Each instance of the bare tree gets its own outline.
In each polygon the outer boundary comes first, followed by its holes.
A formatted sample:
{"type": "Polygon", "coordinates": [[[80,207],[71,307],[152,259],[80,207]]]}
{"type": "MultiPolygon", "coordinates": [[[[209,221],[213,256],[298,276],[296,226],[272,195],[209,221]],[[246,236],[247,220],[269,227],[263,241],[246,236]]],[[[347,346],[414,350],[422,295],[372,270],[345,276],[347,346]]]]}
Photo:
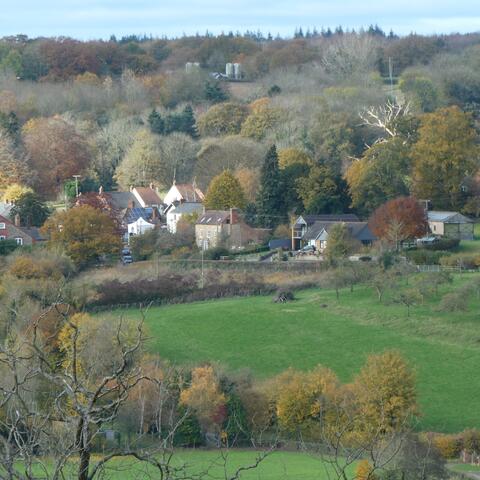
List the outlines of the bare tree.
{"type": "MultiPolygon", "coordinates": [[[[403,117],[407,116],[410,112],[410,104],[408,103],[401,105],[396,102],[389,99],[385,104],[377,107],[373,106],[366,108],[359,113],[363,125],[373,127],[382,131],[390,138],[395,138],[398,134],[398,120],[403,117]]],[[[383,138],[379,141],[384,141],[387,139],[383,138]]]]}

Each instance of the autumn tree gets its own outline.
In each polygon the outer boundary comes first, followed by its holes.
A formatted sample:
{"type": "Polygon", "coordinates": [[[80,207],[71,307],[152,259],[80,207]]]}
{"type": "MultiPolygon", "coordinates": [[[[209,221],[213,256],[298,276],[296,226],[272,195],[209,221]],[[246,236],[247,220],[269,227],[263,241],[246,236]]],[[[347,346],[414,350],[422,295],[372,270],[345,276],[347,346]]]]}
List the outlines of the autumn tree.
{"type": "Polygon", "coordinates": [[[462,112],[456,105],[438,110],[423,117],[419,133],[418,141],[412,146],[413,174],[413,189],[418,198],[431,200],[435,208],[457,209],[463,205],[465,196],[462,187],[465,178],[476,173],[480,166],[476,132],[472,124],[471,115],[462,112]]]}
{"type": "Polygon", "coordinates": [[[286,216],[283,193],[283,189],[278,161],[278,157],[275,144],[268,151],[261,169],[260,180],[260,189],[257,198],[257,207],[258,223],[265,227],[272,227],[282,223],[286,216]]]}
{"type": "Polygon", "coordinates": [[[318,438],[318,429],[319,423],[326,420],[329,412],[334,410],[339,384],[338,380],[334,373],[329,369],[319,365],[309,372],[300,372],[290,369],[276,377],[273,381],[271,387],[271,393],[275,407],[275,412],[280,426],[288,432],[296,434],[298,439],[305,435],[311,439],[318,438]]]}
{"type": "Polygon", "coordinates": [[[13,141],[9,135],[0,128],[0,191],[4,191],[8,187],[13,184],[24,184],[28,178],[28,167],[25,160],[15,148],[13,141]]]}
{"type": "Polygon", "coordinates": [[[241,168],[236,170],[234,174],[241,186],[245,194],[245,198],[248,203],[254,203],[259,187],[259,175],[258,170],[249,168],[241,168]]]}
{"type": "Polygon", "coordinates": [[[300,178],[296,181],[297,189],[297,193],[303,204],[306,213],[342,213],[349,208],[350,200],[348,195],[345,181],[339,175],[335,175],[329,167],[322,165],[315,165],[306,176],[300,178]]]}
{"type": "Polygon", "coordinates": [[[248,115],[248,108],[245,106],[229,102],[212,106],[198,121],[198,127],[202,136],[236,135],[240,133],[242,125],[248,115]]]}
{"type": "Polygon", "coordinates": [[[236,208],[243,209],[246,204],[245,195],[239,181],[230,171],[226,170],[221,174],[215,177],[210,184],[205,197],[205,208],[212,210],[226,210],[232,208],[236,208]]]}
{"type": "Polygon", "coordinates": [[[312,158],[304,151],[297,148],[292,147],[288,148],[278,149],[279,166],[282,170],[289,166],[299,164],[303,165],[312,166],[313,162],[312,158]]]}
{"type": "Polygon", "coordinates": [[[114,255],[118,253],[121,246],[120,237],[115,223],[111,217],[88,205],[84,205],[65,211],[59,211],[46,222],[42,229],[47,236],[50,244],[64,248],[66,253],[70,256],[77,266],[84,266],[96,260],[103,255],[114,255]]]}
{"type": "Polygon", "coordinates": [[[250,104],[251,112],[245,120],[241,128],[241,135],[258,140],[262,140],[266,136],[267,132],[271,129],[281,120],[282,114],[280,110],[271,106],[268,99],[260,99],[250,104]]]}
{"type": "Polygon", "coordinates": [[[401,242],[409,239],[413,239],[421,237],[427,233],[428,227],[425,210],[414,197],[400,197],[389,201],[377,209],[373,214],[369,221],[369,225],[375,235],[379,238],[385,240],[398,248],[401,242]]]}
{"type": "Polygon", "coordinates": [[[365,365],[355,379],[352,386],[358,410],[359,431],[367,435],[380,432],[391,433],[408,429],[413,418],[418,412],[415,379],[415,374],[399,352],[395,351],[387,351],[380,354],[373,354],[369,356],[365,365]]]}
{"type": "Polygon", "coordinates": [[[159,146],[157,138],[151,133],[146,130],[141,130],[136,135],[133,143],[126,153],[124,158],[116,170],[116,177],[117,181],[122,187],[127,189],[131,186],[147,186],[151,183],[159,183],[162,179],[162,167],[159,160],[159,146]]]}
{"type": "Polygon", "coordinates": [[[370,212],[387,201],[402,195],[408,195],[409,191],[410,158],[409,149],[403,138],[395,138],[388,141],[379,143],[368,149],[362,158],[351,163],[345,175],[352,200],[352,206],[364,212],[370,212]]]}
{"type": "Polygon", "coordinates": [[[204,429],[217,428],[221,425],[225,417],[225,405],[227,398],[222,392],[220,388],[219,380],[212,366],[206,366],[202,367],[193,368],[191,381],[189,385],[180,392],[180,403],[194,410],[198,418],[204,429]]]}
{"type": "Polygon", "coordinates": [[[266,153],[267,148],[259,142],[236,135],[204,139],[201,143],[201,147],[197,154],[197,158],[194,170],[194,175],[200,188],[205,189],[207,188],[212,178],[226,170],[236,171],[243,168],[254,169],[260,169],[266,153]]]}
{"type": "Polygon", "coordinates": [[[33,193],[33,190],[29,187],[17,183],[13,183],[6,188],[3,193],[3,198],[2,198],[4,202],[16,202],[20,197],[26,193],[33,193]]]}
{"type": "Polygon", "coordinates": [[[66,180],[77,174],[82,174],[89,165],[91,160],[91,149],[86,139],[76,131],[74,127],[59,117],[33,119],[25,124],[22,131],[24,143],[29,156],[29,161],[36,174],[33,179],[36,191],[46,198],[53,198],[60,192],[63,185],[66,180]]]}

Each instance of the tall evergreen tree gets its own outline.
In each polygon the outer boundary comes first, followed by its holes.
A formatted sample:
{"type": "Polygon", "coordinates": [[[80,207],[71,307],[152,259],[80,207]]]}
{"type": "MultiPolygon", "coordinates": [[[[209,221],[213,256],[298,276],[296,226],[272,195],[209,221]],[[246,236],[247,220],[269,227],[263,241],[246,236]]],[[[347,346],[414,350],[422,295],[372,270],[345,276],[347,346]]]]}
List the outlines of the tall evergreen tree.
{"type": "Polygon", "coordinates": [[[184,109],[181,115],[182,117],[182,132],[189,135],[193,138],[198,138],[198,132],[195,118],[192,107],[188,104],[184,109]]]}
{"type": "Polygon", "coordinates": [[[260,189],[257,199],[257,206],[258,224],[268,228],[272,228],[281,223],[287,219],[285,208],[284,194],[282,181],[277,152],[274,144],[268,151],[263,165],[261,170],[260,189]]]}
{"type": "Polygon", "coordinates": [[[148,120],[150,127],[152,133],[160,134],[160,135],[165,133],[165,123],[163,119],[159,113],[154,109],[153,109],[148,118],[148,120]]]}

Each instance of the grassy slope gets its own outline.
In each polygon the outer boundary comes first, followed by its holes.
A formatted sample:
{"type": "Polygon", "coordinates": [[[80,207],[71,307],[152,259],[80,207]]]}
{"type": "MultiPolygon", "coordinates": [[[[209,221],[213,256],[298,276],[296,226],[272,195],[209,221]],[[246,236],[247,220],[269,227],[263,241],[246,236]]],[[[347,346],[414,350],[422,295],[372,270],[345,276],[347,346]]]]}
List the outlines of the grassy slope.
{"type": "MultiPolygon", "coordinates": [[[[319,363],[330,366],[343,381],[349,381],[364,362],[367,354],[393,348],[399,349],[417,369],[419,397],[423,415],[420,428],[441,431],[457,431],[467,427],[480,427],[480,320],[478,313],[480,302],[473,301],[469,312],[460,314],[436,313],[432,307],[438,302],[438,298],[425,305],[412,308],[412,316],[408,319],[402,306],[379,304],[370,290],[362,286],[352,293],[344,291],[338,303],[333,292],[320,290],[301,292],[298,301],[285,305],[274,304],[269,297],[224,300],[151,309],[146,318],[152,338],[150,347],[162,356],[178,363],[196,363],[204,361],[217,361],[234,369],[249,368],[257,375],[263,377],[271,376],[291,366],[302,369],[310,368],[319,363]]],[[[454,280],[457,286],[468,277],[454,280]]],[[[138,312],[130,311],[129,315],[138,316],[138,312]]]]}

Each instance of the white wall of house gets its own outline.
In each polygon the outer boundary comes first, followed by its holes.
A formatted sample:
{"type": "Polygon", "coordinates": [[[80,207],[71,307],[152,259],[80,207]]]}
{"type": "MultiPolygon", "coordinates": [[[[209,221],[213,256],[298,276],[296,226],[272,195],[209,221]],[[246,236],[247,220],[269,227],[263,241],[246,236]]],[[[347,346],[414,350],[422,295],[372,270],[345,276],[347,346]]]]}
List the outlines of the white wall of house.
{"type": "Polygon", "coordinates": [[[141,235],[145,233],[150,230],[154,229],[155,225],[147,221],[141,217],[140,218],[136,220],[136,221],[129,224],[128,225],[128,234],[129,236],[134,235],[141,235]]]}
{"type": "Polygon", "coordinates": [[[170,233],[175,234],[177,230],[177,224],[180,219],[181,219],[182,215],[181,213],[176,213],[175,209],[174,208],[170,210],[169,210],[166,216],[167,228],[170,233]]]}
{"type": "Polygon", "coordinates": [[[164,198],[164,202],[167,206],[172,204],[175,202],[179,202],[183,200],[183,198],[175,184],[173,185],[168,192],[164,198]]]}
{"type": "Polygon", "coordinates": [[[428,224],[429,222],[430,231],[435,235],[444,235],[444,224],[443,222],[439,222],[429,221],[428,224]]]}

